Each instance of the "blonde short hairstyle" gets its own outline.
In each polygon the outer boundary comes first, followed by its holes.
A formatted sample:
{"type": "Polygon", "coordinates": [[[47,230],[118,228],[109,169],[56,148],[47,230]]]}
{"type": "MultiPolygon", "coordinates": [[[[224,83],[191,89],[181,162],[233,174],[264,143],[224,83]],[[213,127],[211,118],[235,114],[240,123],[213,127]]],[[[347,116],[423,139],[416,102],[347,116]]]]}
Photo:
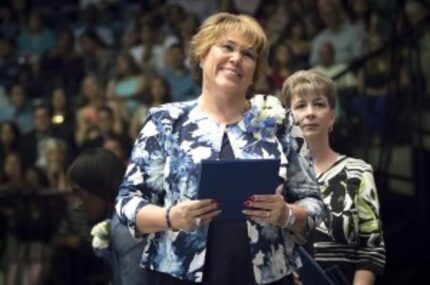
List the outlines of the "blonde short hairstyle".
{"type": "Polygon", "coordinates": [[[268,65],[268,59],[269,47],[267,38],[264,31],[258,22],[250,16],[246,15],[236,15],[229,13],[222,12],[213,15],[209,17],[203,22],[198,31],[193,37],[190,44],[190,55],[191,69],[193,73],[193,78],[200,86],[202,82],[202,71],[200,67],[200,62],[207,54],[212,46],[218,42],[222,37],[232,31],[241,33],[249,41],[250,47],[255,47],[258,56],[257,60],[256,69],[254,76],[254,81],[257,81],[260,76],[264,73],[268,65]]]}
{"type": "Polygon", "coordinates": [[[329,105],[331,109],[335,109],[336,105],[336,100],[337,92],[335,84],[329,77],[322,73],[318,71],[314,70],[302,70],[296,72],[290,76],[286,79],[283,85],[281,96],[282,101],[287,107],[291,107],[291,103],[293,96],[305,97],[308,94],[320,94],[326,97],[328,101],[329,105]]]}

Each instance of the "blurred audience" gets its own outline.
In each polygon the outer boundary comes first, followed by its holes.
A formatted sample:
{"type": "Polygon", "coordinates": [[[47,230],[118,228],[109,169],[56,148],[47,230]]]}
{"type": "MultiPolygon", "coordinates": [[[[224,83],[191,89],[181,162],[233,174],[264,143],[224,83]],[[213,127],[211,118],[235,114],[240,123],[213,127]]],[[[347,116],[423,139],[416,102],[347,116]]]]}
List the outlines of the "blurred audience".
{"type": "Polygon", "coordinates": [[[89,129],[96,126],[98,119],[98,110],[104,103],[104,98],[103,91],[101,85],[96,76],[89,75],[84,78],[81,84],[81,91],[77,99],[76,118],[76,127],[75,138],[77,146],[81,146],[87,135],[89,129]]]}
{"type": "Polygon", "coordinates": [[[133,57],[128,53],[121,53],[116,58],[116,62],[113,76],[109,80],[106,93],[107,99],[115,101],[118,106],[123,109],[123,119],[128,120],[130,115],[132,115],[141,103],[143,93],[146,88],[147,82],[146,78],[142,75],[138,66],[133,57]]]}
{"type": "Polygon", "coordinates": [[[154,107],[171,101],[170,91],[169,86],[166,81],[161,77],[151,77],[149,85],[149,93],[145,100],[135,112],[130,123],[129,132],[130,137],[134,141],[138,134],[146,119],[148,112],[151,107],[154,107]]]}
{"type": "Polygon", "coordinates": [[[310,52],[311,48],[311,42],[307,34],[306,28],[304,22],[298,19],[295,19],[290,22],[287,29],[287,33],[285,36],[285,41],[291,48],[296,59],[298,65],[302,67],[306,67],[308,65],[310,52]]]}
{"type": "MultiPolygon", "coordinates": [[[[375,57],[367,61],[363,69],[358,72],[358,85],[360,96],[356,96],[353,103],[355,111],[358,115],[369,138],[372,144],[379,144],[381,140],[381,133],[384,127],[386,115],[388,95],[395,95],[397,91],[400,93],[407,83],[408,80],[404,71],[400,65],[396,66],[400,72],[400,76],[396,79],[393,75],[393,64],[391,60],[391,54],[388,50],[380,53],[375,57]]],[[[374,52],[380,50],[384,44],[383,35],[374,33],[368,37],[367,42],[368,52],[374,52]]]]}
{"type": "Polygon", "coordinates": [[[200,93],[200,89],[192,79],[190,70],[185,64],[185,52],[183,48],[180,44],[174,44],[167,49],[166,55],[166,67],[160,71],[160,75],[168,82],[171,93],[171,98],[174,102],[190,100],[196,98],[200,93]]]}
{"type": "Polygon", "coordinates": [[[94,147],[101,147],[103,144],[105,139],[113,135],[120,136],[123,141],[126,142],[130,141],[129,137],[126,134],[124,128],[124,122],[118,114],[114,112],[113,108],[107,105],[103,105],[98,108],[98,112],[97,116],[98,118],[97,122],[95,126],[88,129],[85,139],[81,146],[81,150],[94,147]]]}
{"type": "Polygon", "coordinates": [[[19,54],[23,56],[28,58],[31,62],[37,62],[42,54],[50,49],[54,46],[55,42],[55,33],[45,25],[41,14],[36,10],[32,10],[29,15],[27,19],[27,24],[24,29],[22,29],[17,38],[18,48],[19,54]]]}
{"type": "Polygon", "coordinates": [[[20,155],[16,152],[8,152],[2,161],[1,167],[0,178],[1,183],[0,184],[0,192],[9,191],[14,191],[22,188],[26,185],[24,180],[25,174],[24,167],[20,155]]]}
{"type": "Polygon", "coordinates": [[[157,22],[148,20],[147,20],[140,24],[137,33],[138,43],[131,48],[130,52],[138,66],[139,65],[142,70],[149,72],[159,72],[165,65],[164,55],[168,47],[173,44],[178,42],[178,40],[175,36],[169,35],[164,35],[160,29],[157,22]]]}
{"type": "Polygon", "coordinates": [[[82,9],[80,14],[81,18],[78,26],[75,30],[75,36],[78,38],[82,36],[88,32],[94,32],[100,40],[108,46],[112,46],[114,44],[114,40],[113,33],[109,25],[103,25],[101,22],[101,16],[102,18],[101,12],[98,6],[92,3],[86,6],[82,9]]]}
{"type": "Polygon", "coordinates": [[[280,43],[273,46],[273,49],[271,55],[271,60],[270,65],[271,69],[271,73],[268,77],[268,81],[270,85],[275,91],[275,93],[279,93],[282,89],[283,83],[288,77],[298,69],[298,66],[296,62],[296,58],[293,51],[291,46],[286,43],[280,43]]]}
{"type": "Polygon", "coordinates": [[[49,101],[49,105],[51,116],[51,121],[53,125],[59,127],[57,128],[62,128],[66,129],[66,132],[74,132],[74,117],[75,119],[74,111],[72,107],[70,96],[67,95],[65,90],[61,87],[56,87],[58,88],[53,89],[50,96],[49,101]]]}
{"type": "Polygon", "coordinates": [[[108,80],[111,74],[114,64],[114,60],[113,51],[107,48],[107,46],[96,32],[92,30],[87,30],[81,35],[79,39],[82,46],[81,54],[83,58],[85,74],[90,74],[95,75],[104,85],[108,80]]]}
{"type": "Polygon", "coordinates": [[[0,124],[0,162],[2,162],[7,154],[20,151],[19,150],[20,136],[20,134],[19,130],[15,123],[11,122],[3,122],[1,123],[0,124]]]}
{"type": "Polygon", "coordinates": [[[28,76],[29,70],[29,65],[24,57],[19,57],[17,51],[16,43],[14,39],[6,37],[0,37],[0,86],[6,88],[12,85],[17,82],[25,82],[28,76]]]}
{"type": "Polygon", "coordinates": [[[42,171],[48,181],[48,187],[56,191],[63,192],[67,191],[67,187],[68,185],[66,176],[67,164],[67,148],[66,144],[63,140],[56,138],[48,138],[43,141],[41,145],[41,153],[39,158],[36,164],[42,171]]]}
{"type": "Polygon", "coordinates": [[[40,65],[41,71],[49,77],[53,84],[62,86],[66,90],[68,94],[73,94],[77,92],[79,88],[79,85],[84,76],[84,67],[82,58],[75,50],[74,35],[70,29],[62,29],[58,34],[55,46],[46,53],[42,55],[40,65]]]}
{"type": "Polygon", "coordinates": [[[27,94],[24,85],[18,83],[14,83],[7,92],[9,101],[7,105],[3,106],[0,106],[0,122],[12,121],[19,127],[20,133],[25,134],[29,133],[33,128],[32,114],[31,107],[31,103],[27,101],[27,94]]]}
{"type": "Polygon", "coordinates": [[[335,52],[335,62],[349,63],[363,55],[363,38],[357,35],[356,29],[351,25],[346,17],[346,13],[345,12],[337,1],[330,0],[324,5],[320,4],[318,10],[321,18],[324,25],[324,29],[316,35],[312,42],[312,46],[310,58],[310,64],[313,65],[319,61],[319,53],[318,55],[319,48],[322,44],[328,42],[332,44],[335,52]]]}
{"type": "Polygon", "coordinates": [[[42,147],[45,139],[54,138],[62,139],[68,146],[67,158],[73,157],[76,151],[74,141],[73,134],[70,130],[58,127],[52,124],[50,111],[48,107],[44,105],[39,105],[34,108],[33,115],[34,129],[29,133],[23,136],[20,145],[20,152],[22,153],[24,160],[26,166],[37,165],[39,160],[43,159],[42,154],[42,147]]]}
{"type": "Polygon", "coordinates": [[[348,65],[342,62],[338,63],[335,62],[335,52],[334,48],[332,44],[327,42],[320,45],[319,52],[319,60],[313,68],[321,72],[330,78],[334,80],[340,93],[347,89],[352,89],[357,88],[357,78],[353,72],[348,72],[339,77],[339,75],[347,69],[348,65]]]}

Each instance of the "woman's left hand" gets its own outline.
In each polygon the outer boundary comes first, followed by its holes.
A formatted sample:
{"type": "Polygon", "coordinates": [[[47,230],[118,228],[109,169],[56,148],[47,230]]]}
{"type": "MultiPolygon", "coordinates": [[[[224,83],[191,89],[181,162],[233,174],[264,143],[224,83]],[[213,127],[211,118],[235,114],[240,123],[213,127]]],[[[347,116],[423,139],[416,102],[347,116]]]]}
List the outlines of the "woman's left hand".
{"type": "Polygon", "coordinates": [[[254,195],[249,198],[244,203],[245,208],[243,212],[247,217],[248,219],[260,222],[265,222],[277,226],[281,226],[285,225],[287,218],[288,206],[281,194],[276,194],[272,195],[254,195]]]}

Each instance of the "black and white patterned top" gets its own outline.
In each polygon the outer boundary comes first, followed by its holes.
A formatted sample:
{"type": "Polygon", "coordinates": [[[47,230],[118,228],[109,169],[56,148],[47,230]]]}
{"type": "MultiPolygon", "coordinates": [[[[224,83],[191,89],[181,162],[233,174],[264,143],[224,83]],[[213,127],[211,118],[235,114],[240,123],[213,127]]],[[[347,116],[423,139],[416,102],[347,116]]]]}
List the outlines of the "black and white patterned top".
{"type": "Polygon", "coordinates": [[[386,257],[382,230],[379,212],[379,205],[378,196],[374,180],[372,167],[362,160],[339,155],[334,165],[317,177],[323,199],[328,209],[328,213],[321,224],[320,223],[312,233],[312,239],[315,259],[325,269],[333,265],[338,265],[352,284],[353,277],[355,270],[369,270],[377,274],[382,274],[384,270],[386,257]]]}

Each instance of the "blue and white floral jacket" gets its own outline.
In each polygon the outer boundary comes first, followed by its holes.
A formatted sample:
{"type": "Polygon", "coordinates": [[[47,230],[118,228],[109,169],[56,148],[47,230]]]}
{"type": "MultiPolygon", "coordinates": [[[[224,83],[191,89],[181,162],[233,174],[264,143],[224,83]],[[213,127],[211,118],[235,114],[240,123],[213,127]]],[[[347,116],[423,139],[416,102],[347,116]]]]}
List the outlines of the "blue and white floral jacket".
{"type": "MultiPolygon", "coordinates": [[[[323,205],[313,171],[309,155],[299,128],[293,121],[291,114],[283,110],[281,121],[275,120],[263,112],[262,106],[267,98],[272,102],[279,102],[275,97],[258,95],[251,100],[251,108],[245,113],[241,122],[229,125],[221,125],[208,118],[197,106],[197,100],[187,102],[167,104],[151,110],[148,118],[135,143],[129,164],[117,198],[116,209],[122,221],[126,223],[136,239],[146,239],[141,264],[144,268],[159,271],[181,279],[196,282],[202,282],[207,240],[208,226],[204,225],[191,232],[166,231],[149,234],[140,234],[136,229],[136,212],[150,203],[166,207],[187,199],[196,199],[200,161],[204,159],[219,159],[223,135],[227,134],[236,159],[279,158],[286,167],[281,167],[279,175],[285,182],[284,194],[288,203],[297,203],[304,207],[310,218],[317,223],[322,219],[323,205]]],[[[264,223],[247,221],[248,234],[256,284],[264,284],[276,281],[297,269],[301,264],[295,248],[300,237],[287,230],[264,223]]]]}

